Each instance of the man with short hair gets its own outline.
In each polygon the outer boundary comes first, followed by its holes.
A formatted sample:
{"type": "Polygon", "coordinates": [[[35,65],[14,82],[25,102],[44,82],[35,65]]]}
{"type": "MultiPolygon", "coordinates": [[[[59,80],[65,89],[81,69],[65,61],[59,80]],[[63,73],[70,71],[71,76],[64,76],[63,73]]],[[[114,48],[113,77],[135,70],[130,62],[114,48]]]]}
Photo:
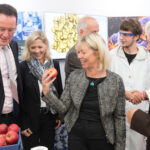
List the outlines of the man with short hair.
{"type": "MultiPolygon", "coordinates": [[[[77,26],[77,32],[79,37],[80,37],[86,34],[93,32],[99,32],[99,25],[95,18],[88,16],[86,16],[82,18],[78,21],[77,26]]],[[[73,46],[68,52],[66,56],[65,65],[65,69],[66,79],[67,79],[70,73],[76,69],[81,69],[81,67],[82,69],[81,64],[78,58],[77,57],[77,49],[76,51],[75,46],[73,46]]]]}
{"type": "MultiPolygon", "coordinates": [[[[136,43],[142,33],[142,29],[140,23],[136,20],[132,19],[128,19],[121,22],[120,29],[120,39],[121,45],[120,45],[110,52],[112,57],[112,60],[110,69],[121,76],[123,79],[125,87],[126,93],[125,92],[126,98],[126,113],[129,109],[133,108],[137,108],[141,109],[146,112],[147,112],[149,107],[149,103],[146,101],[142,101],[144,98],[142,91],[143,91],[150,88],[150,82],[146,82],[150,80],[150,55],[148,51],[142,47],[137,45],[136,43]]],[[[143,135],[140,134],[132,130],[127,122],[126,123],[126,150],[143,150],[145,149],[146,141],[143,135]]]]}
{"type": "Polygon", "coordinates": [[[7,4],[0,4],[0,123],[5,123],[9,125],[9,124],[14,123],[19,123],[20,107],[19,103],[20,103],[21,98],[22,88],[20,76],[18,58],[18,46],[16,42],[12,41],[13,36],[17,26],[17,12],[15,8],[7,4]]]}

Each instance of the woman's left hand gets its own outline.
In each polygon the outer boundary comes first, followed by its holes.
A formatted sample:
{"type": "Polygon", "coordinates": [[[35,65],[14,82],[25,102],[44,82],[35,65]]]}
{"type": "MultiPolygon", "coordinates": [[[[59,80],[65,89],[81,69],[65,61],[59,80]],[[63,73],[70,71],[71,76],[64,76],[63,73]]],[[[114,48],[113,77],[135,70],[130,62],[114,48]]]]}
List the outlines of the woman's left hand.
{"type": "Polygon", "coordinates": [[[56,78],[57,77],[53,78],[52,79],[52,75],[50,75],[48,70],[47,70],[43,73],[42,78],[42,91],[45,96],[49,91],[50,90],[50,86],[54,81],[56,78]]]}
{"type": "Polygon", "coordinates": [[[54,128],[57,129],[61,126],[61,121],[60,120],[56,120],[57,126],[54,128]]]}

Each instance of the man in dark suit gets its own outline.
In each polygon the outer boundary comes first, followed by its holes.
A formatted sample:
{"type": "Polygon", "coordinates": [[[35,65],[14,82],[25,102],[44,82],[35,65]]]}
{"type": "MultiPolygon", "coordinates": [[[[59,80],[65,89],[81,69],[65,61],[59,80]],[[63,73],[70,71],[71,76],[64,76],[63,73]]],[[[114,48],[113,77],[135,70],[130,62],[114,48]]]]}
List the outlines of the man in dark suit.
{"type": "Polygon", "coordinates": [[[17,12],[15,8],[7,4],[0,4],[0,123],[4,123],[9,124],[14,123],[18,123],[20,112],[20,106],[22,89],[20,76],[18,58],[18,46],[16,42],[12,41],[13,36],[17,26],[17,12]]]}
{"type": "MultiPolygon", "coordinates": [[[[77,26],[77,30],[79,38],[80,37],[86,34],[93,32],[99,32],[99,25],[95,18],[88,16],[84,16],[86,17],[81,18],[78,23],[77,26]]],[[[77,49],[76,51],[75,46],[73,46],[68,52],[66,57],[65,64],[65,71],[66,79],[67,79],[70,73],[76,69],[81,69],[81,67],[82,69],[81,64],[78,58],[77,57],[77,49]]]]}

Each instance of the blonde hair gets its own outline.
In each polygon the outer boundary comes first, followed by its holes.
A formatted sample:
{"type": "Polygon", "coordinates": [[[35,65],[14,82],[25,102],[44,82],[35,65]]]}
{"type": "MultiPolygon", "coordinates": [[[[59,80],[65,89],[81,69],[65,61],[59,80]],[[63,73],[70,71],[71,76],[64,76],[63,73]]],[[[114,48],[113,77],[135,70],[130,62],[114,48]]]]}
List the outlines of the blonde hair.
{"type": "Polygon", "coordinates": [[[93,51],[93,52],[97,52],[99,56],[99,69],[100,71],[104,71],[108,69],[110,64],[110,55],[108,49],[104,40],[98,33],[94,32],[95,33],[90,33],[85,35],[80,38],[79,39],[76,45],[76,49],[79,49],[77,48],[82,47],[82,44],[87,43],[89,46],[93,51]]]}
{"type": "Polygon", "coordinates": [[[40,40],[45,44],[46,44],[47,47],[45,55],[45,60],[51,59],[50,58],[49,45],[48,40],[44,33],[42,31],[38,30],[39,31],[35,31],[30,34],[25,43],[25,47],[22,55],[22,59],[28,61],[30,60],[31,56],[31,54],[29,50],[30,47],[33,42],[39,39],[40,40]]]}

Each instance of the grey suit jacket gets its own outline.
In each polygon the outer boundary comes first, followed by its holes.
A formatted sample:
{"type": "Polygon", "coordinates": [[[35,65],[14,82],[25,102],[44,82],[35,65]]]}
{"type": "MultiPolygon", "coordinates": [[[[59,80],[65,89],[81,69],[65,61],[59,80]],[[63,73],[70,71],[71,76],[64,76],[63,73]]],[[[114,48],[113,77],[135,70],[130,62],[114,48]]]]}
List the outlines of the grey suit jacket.
{"type": "MultiPolygon", "coordinates": [[[[98,98],[99,102],[100,116],[106,135],[107,140],[111,143],[115,145],[115,150],[124,150],[125,148],[125,137],[126,137],[125,133],[126,129],[125,124],[125,94],[123,82],[119,75],[116,74],[110,71],[107,71],[107,76],[105,80],[100,84],[98,86],[98,98]]],[[[64,90],[61,96],[60,100],[51,92],[50,92],[42,99],[46,102],[52,107],[59,113],[65,115],[64,119],[67,129],[68,132],[70,132],[75,123],[78,118],[82,101],[83,100],[86,93],[86,91],[89,85],[89,81],[86,77],[84,69],[78,69],[71,73],[69,77],[66,82],[64,90]]]]}

